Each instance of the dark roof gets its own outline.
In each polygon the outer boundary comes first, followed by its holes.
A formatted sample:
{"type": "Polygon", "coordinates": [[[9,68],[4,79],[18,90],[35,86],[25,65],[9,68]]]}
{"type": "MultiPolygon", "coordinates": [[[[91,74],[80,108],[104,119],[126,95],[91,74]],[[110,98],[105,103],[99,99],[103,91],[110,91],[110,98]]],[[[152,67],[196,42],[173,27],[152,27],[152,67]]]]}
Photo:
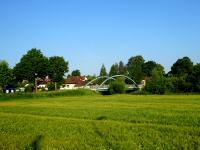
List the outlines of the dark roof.
{"type": "Polygon", "coordinates": [[[5,88],[6,90],[10,90],[15,89],[15,87],[11,85],[7,85],[5,88]]]}

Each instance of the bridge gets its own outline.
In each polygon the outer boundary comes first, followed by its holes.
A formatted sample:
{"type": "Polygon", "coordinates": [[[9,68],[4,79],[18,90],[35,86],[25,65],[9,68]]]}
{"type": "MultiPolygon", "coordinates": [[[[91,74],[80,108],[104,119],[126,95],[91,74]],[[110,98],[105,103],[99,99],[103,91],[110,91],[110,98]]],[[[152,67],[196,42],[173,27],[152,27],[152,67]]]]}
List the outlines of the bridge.
{"type": "Polygon", "coordinates": [[[129,77],[124,75],[115,75],[111,76],[100,76],[92,80],[85,85],[84,88],[88,88],[89,89],[101,92],[104,92],[109,90],[109,85],[106,85],[106,81],[107,82],[110,80],[116,80],[117,77],[123,77],[129,80],[129,82],[130,80],[132,84],[126,84],[126,89],[129,90],[133,90],[140,89],[140,86],[136,84],[136,82],[129,77]],[[96,81],[100,79],[105,79],[102,83],[98,85],[97,84],[95,85],[91,85],[96,81]]]}

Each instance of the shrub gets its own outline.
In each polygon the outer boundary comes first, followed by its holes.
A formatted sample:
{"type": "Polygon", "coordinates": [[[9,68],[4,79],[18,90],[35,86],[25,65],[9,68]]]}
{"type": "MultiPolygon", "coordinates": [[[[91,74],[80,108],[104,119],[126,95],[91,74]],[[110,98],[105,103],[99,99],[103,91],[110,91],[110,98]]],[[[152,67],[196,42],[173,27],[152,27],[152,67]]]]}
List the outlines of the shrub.
{"type": "Polygon", "coordinates": [[[3,89],[0,85],[0,93],[3,93],[3,89]]]}
{"type": "Polygon", "coordinates": [[[145,90],[148,92],[152,93],[153,94],[164,94],[166,90],[165,76],[164,78],[162,69],[156,68],[155,68],[152,73],[152,75],[151,79],[148,80],[146,84],[145,90]]]}
{"type": "Polygon", "coordinates": [[[153,80],[149,80],[147,83],[146,87],[145,88],[146,91],[151,93],[154,94],[164,94],[166,89],[165,84],[165,82],[161,81],[160,82],[156,82],[153,80]]]}
{"type": "Polygon", "coordinates": [[[192,83],[188,82],[186,77],[182,76],[183,77],[168,77],[166,80],[166,85],[168,92],[176,93],[180,93],[184,92],[183,93],[187,92],[191,92],[192,90],[192,83]]]}
{"type": "Polygon", "coordinates": [[[55,84],[52,82],[47,84],[48,91],[55,91],[55,84]]]}
{"type": "Polygon", "coordinates": [[[34,88],[34,84],[29,84],[29,85],[25,87],[25,92],[33,92],[34,88]]]}
{"type": "Polygon", "coordinates": [[[109,90],[110,94],[114,94],[119,93],[120,94],[125,93],[125,82],[122,80],[117,79],[117,80],[114,81],[110,83],[109,88],[109,90]]]}

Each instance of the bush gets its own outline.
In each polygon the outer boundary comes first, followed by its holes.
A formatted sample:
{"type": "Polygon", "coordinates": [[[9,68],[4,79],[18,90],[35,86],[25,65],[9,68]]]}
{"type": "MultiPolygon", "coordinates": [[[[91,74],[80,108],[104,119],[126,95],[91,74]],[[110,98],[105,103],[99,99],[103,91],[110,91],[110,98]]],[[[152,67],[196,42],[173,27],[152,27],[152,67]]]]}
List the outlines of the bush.
{"type": "Polygon", "coordinates": [[[180,93],[191,92],[192,90],[192,83],[188,82],[186,77],[182,77],[184,76],[180,77],[168,77],[166,80],[166,85],[168,92],[175,93],[180,93]]]}
{"type": "Polygon", "coordinates": [[[165,84],[163,81],[158,82],[152,81],[154,80],[149,80],[147,83],[146,87],[145,88],[146,92],[150,92],[152,94],[164,94],[166,89],[165,84]]]}
{"type": "Polygon", "coordinates": [[[55,91],[55,84],[52,82],[47,84],[48,91],[55,91]]]}
{"type": "Polygon", "coordinates": [[[25,87],[25,92],[33,92],[34,88],[34,84],[29,84],[29,85],[25,87]]]}
{"type": "Polygon", "coordinates": [[[3,93],[3,89],[0,85],[0,94],[3,93]]]}
{"type": "Polygon", "coordinates": [[[151,93],[152,94],[164,94],[166,90],[166,87],[165,78],[163,74],[164,74],[163,68],[158,66],[157,68],[153,69],[152,73],[152,77],[148,80],[147,81],[145,89],[146,91],[151,93]]]}
{"type": "Polygon", "coordinates": [[[125,93],[125,82],[122,80],[116,80],[112,82],[111,82],[109,86],[109,90],[110,94],[114,94],[119,93],[120,94],[125,93]]]}

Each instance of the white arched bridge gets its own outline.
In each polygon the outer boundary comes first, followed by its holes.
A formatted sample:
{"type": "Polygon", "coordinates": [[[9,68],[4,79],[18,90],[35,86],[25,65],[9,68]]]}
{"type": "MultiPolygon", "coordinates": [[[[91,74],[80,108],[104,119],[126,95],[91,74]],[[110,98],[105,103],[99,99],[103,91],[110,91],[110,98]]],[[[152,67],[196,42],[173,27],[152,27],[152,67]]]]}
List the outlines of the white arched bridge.
{"type": "Polygon", "coordinates": [[[87,88],[93,90],[99,91],[101,92],[108,91],[109,87],[108,83],[107,85],[106,83],[110,80],[116,80],[117,77],[123,77],[131,82],[131,84],[126,84],[127,91],[128,90],[133,90],[140,89],[140,85],[137,85],[135,81],[129,77],[125,75],[115,75],[111,76],[100,76],[92,80],[85,85],[84,88],[87,88]],[[95,84],[94,86],[94,82],[100,79],[104,79],[106,80],[102,80],[104,81],[98,85],[99,84],[95,84]]]}

